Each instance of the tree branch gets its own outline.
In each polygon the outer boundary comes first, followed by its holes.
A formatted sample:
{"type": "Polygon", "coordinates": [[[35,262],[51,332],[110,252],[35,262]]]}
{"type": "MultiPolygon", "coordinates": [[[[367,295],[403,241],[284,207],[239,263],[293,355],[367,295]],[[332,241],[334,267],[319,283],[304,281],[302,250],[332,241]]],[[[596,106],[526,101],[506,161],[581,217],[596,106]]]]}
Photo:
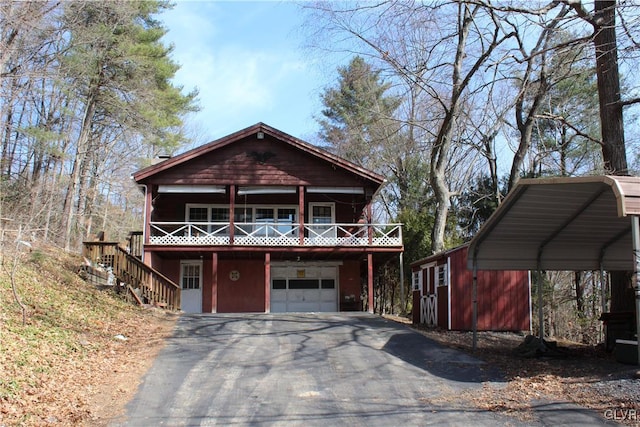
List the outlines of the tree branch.
{"type": "Polygon", "coordinates": [[[587,139],[599,145],[603,145],[602,141],[591,136],[585,133],[580,130],[575,126],[570,123],[563,117],[558,115],[546,114],[540,114],[535,116],[536,118],[541,119],[545,119],[557,121],[573,130],[577,135],[587,139]]]}

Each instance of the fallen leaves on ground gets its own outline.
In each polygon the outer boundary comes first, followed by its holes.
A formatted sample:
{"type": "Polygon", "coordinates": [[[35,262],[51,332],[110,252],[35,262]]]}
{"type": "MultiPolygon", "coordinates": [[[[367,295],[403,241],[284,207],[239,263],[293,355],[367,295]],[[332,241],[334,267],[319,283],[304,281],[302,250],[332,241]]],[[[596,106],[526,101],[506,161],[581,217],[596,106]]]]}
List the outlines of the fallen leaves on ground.
{"type": "MultiPolygon", "coordinates": [[[[478,408],[513,415],[523,420],[531,419],[531,405],[536,401],[545,400],[569,402],[592,409],[607,418],[607,412],[628,408],[640,418],[640,381],[637,367],[616,362],[613,355],[604,351],[601,347],[585,345],[561,340],[557,341],[560,357],[521,358],[513,351],[525,338],[523,334],[494,332],[478,332],[477,349],[473,351],[473,334],[469,332],[445,331],[417,325],[413,328],[431,339],[444,345],[466,352],[499,368],[506,382],[498,385],[486,384],[480,389],[452,396],[451,399],[465,399],[478,408]]],[[[637,425],[638,418],[632,416],[615,420],[628,425],[637,425]]],[[[386,316],[390,319],[410,325],[409,319],[393,316],[386,316]]]]}

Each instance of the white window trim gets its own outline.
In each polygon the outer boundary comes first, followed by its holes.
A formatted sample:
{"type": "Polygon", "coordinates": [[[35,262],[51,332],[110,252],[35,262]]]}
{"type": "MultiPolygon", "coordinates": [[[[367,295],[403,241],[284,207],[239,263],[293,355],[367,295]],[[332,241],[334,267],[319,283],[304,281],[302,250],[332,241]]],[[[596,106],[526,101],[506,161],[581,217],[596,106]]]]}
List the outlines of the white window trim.
{"type": "MultiPolygon", "coordinates": [[[[309,222],[308,227],[313,230],[328,230],[330,226],[326,224],[314,224],[313,207],[330,207],[331,211],[331,217],[330,224],[335,224],[335,202],[311,202],[308,204],[309,212],[308,216],[309,222]],[[314,229],[313,227],[319,227],[314,229]]],[[[336,238],[337,231],[334,226],[333,228],[334,229],[323,235],[326,237],[336,238]]]]}
{"type": "Polygon", "coordinates": [[[437,266],[435,272],[436,287],[441,287],[450,285],[449,284],[449,268],[448,263],[446,264],[442,264],[437,266]],[[443,280],[441,283],[440,279],[440,275],[441,271],[444,271],[443,280]]]}
{"type": "MultiPolygon", "coordinates": [[[[297,205],[261,205],[257,204],[245,205],[240,205],[236,204],[235,209],[244,209],[251,210],[251,216],[253,220],[250,222],[255,222],[256,217],[255,213],[257,209],[269,209],[273,210],[282,209],[291,209],[295,211],[296,218],[294,223],[299,223],[299,210],[297,205]]],[[[220,204],[212,204],[190,203],[185,204],[185,222],[190,222],[189,213],[190,208],[207,208],[207,222],[211,222],[211,208],[225,208],[229,209],[230,205],[220,204]]],[[[277,215],[275,215],[274,222],[277,223],[277,215]]],[[[334,215],[334,211],[332,209],[332,215],[334,215]]],[[[229,212],[231,217],[232,212],[229,212]]]]}
{"type": "MultiPolygon", "coordinates": [[[[275,224],[278,222],[277,213],[277,209],[291,209],[295,211],[296,218],[294,222],[295,223],[299,222],[299,210],[297,205],[246,205],[246,209],[252,209],[252,214],[253,222],[256,222],[256,217],[255,213],[257,209],[267,209],[276,210],[274,217],[275,224]]],[[[245,208],[245,206],[237,206],[236,204],[236,209],[245,208]]]]}
{"type": "Polygon", "coordinates": [[[335,203],[333,202],[310,202],[308,206],[309,208],[309,225],[315,225],[313,222],[313,208],[317,206],[318,207],[330,207],[331,209],[331,224],[335,223],[335,203]]]}
{"type": "Polygon", "coordinates": [[[425,270],[421,269],[416,271],[412,272],[412,279],[413,291],[420,291],[420,292],[421,297],[423,293],[422,278],[425,270]]]}
{"type": "Polygon", "coordinates": [[[437,267],[437,265],[434,261],[430,263],[420,265],[420,268],[424,275],[425,273],[426,275],[426,283],[423,283],[422,289],[424,290],[425,289],[429,290],[431,286],[431,274],[429,274],[431,269],[435,270],[434,271],[434,281],[436,277],[437,279],[437,275],[435,275],[437,267]]]}
{"type": "Polygon", "coordinates": [[[324,194],[328,193],[345,194],[364,194],[365,192],[363,187],[307,187],[307,193],[319,193],[324,194]]]}
{"type": "Polygon", "coordinates": [[[295,186],[242,186],[238,188],[237,195],[249,195],[272,194],[294,194],[298,191],[295,186]]]}
{"type": "Polygon", "coordinates": [[[203,281],[203,260],[180,260],[180,285],[181,289],[188,291],[193,290],[197,290],[202,291],[203,281]],[[187,289],[183,288],[184,270],[185,265],[197,265],[199,268],[199,287],[196,289],[190,289],[192,288],[187,289]]]}
{"type": "Polygon", "coordinates": [[[210,185],[158,185],[158,193],[182,193],[180,194],[189,193],[207,193],[222,194],[226,193],[226,186],[210,185]]]}

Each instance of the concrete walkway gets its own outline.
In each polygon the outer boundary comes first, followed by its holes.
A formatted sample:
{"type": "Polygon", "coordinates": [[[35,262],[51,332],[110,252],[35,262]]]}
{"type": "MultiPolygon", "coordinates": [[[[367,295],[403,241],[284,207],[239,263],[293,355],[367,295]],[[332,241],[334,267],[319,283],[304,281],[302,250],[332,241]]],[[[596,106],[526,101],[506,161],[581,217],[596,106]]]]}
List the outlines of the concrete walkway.
{"type": "Polygon", "coordinates": [[[501,378],[496,369],[461,352],[444,347],[403,325],[366,313],[183,315],[178,322],[175,332],[146,375],[134,400],[127,406],[127,419],[114,422],[112,426],[209,426],[213,425],[326,426],[344,425],[353,426],[496,425],[602,425],[607,422],[597,414],[569,404],[554,402],[541,402],[534,412],[535,420],[528,422],[471,407],[459,394],[479,389],[484,384],[501,387],[501,378]]]}

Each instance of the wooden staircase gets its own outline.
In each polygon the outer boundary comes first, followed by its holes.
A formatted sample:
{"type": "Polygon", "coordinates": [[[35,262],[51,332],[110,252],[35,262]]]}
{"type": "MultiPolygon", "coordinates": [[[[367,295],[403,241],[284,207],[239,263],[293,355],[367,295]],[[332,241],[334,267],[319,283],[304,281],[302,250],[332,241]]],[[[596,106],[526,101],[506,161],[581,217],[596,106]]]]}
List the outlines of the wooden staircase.
{"type": "Polygon", "coordinates": [[[98,265],[104,270],[111,271],[115,280],[114,286],[120,289],[125,289],[140,305],[148,304],[173,310],[180,310],[180,287],[168,278],[142,262],[141,257],[141,245],[137,244],[137,233],[132,233],[128,240],[128,248],[117,242],[95,241],[83,242],[83,249],[82,254],[89,269],[95,269],[98,265]]]}

